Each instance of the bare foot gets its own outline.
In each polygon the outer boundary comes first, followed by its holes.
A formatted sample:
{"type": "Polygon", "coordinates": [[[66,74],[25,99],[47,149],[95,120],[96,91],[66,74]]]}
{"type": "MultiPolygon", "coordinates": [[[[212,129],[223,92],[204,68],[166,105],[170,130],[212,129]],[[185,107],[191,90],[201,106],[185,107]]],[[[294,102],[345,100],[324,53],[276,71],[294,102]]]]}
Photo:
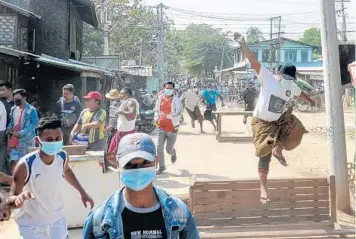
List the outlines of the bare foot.
{"type": "Polygon", "coordinates": [[[201,134],[205,134],[205,131],[201,130],[200,134],[201,132],[201,134]]]}

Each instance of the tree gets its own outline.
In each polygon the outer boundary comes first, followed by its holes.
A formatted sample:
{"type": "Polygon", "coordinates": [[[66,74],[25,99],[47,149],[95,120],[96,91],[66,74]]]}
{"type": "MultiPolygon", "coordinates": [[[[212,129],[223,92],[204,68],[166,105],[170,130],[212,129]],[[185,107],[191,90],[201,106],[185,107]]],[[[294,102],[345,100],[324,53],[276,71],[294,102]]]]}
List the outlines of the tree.
{"type": "MultiPolygon", "coordinates": [[[[156,65],[157,59],[157,36],[158,32],[157,25],[157,19],[153,9],[142,4],[142,0],[109,0],[109,15],[112,22],[109,34],[109,47],[111,55],[119,55],[122,60],[135,60],[145,65],[156,65]]],[[[174,29],[171,28],[172,22],[165,20],[165,61],[166,59],[165,69],[169,69],[169,74],[174,74],[182,69],[178,67],[182,59],[180,40],[174,29]]],[[[84,54],[103,55],[103,28],[101,24],[98,30],[86,26],[84,33],[84,54]]],[[[102,7],[101,0],[96,0],[97,11],[102,7]]]]}
{"type": "Polygon", "coordinates": [[[231,40],[222,34],[221,29],[217,29],[213,28],[209,25],[205,24],[192,24],[184,30],[179,32],[183,48],[183,51],[185,66],[189,73],[195,76],[200,76],[202,75],[207,77],[213,74],[214,70],[217,65],[219,69],[220,67],[223,55],[224,57],[224,63],[223,67],[229,67],[233,65],[229,61],[226,53],[232,50],[231,44],[231,40]]]}
{"type": "Polygon", "coordinates": [[[265,40],[264,36],[263,38],[263,33],[261,31],[258,27],[250,27],[247,31],[246,36],[246,40],[247,44],[252,44],[265,40]]]}
{"type": "Polygon", "coordinates": [[[304,32],[303,37],[298,40],[301,42],[315,46],[321,46],[321,36],[320,29],[313,27],[312,28],[306,29],[304,32]]]}

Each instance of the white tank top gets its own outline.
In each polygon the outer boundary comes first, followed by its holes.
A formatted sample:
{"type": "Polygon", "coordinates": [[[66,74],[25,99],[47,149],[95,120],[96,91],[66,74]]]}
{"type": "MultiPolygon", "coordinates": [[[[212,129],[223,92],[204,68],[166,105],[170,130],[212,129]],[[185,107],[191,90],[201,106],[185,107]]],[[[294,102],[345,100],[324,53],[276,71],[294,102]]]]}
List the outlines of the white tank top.
{"type": "Polygon", "coordinates": [[[67,152],[62,151],[56,155],[52,165],[47,165],[40,159],[39,150],[23,157],[20,161],[20,163],[24,162],[27,167],[27,177],[25,181],[25,186],[23,191],[30,191],[36,199],[26,200],[21,208],[15,211],[15,218],[18,225],[29,226],[42,226],[50,224],[64,218],[63,205],[61,191],[62,190],[61,186],[64,175],[64,167],[67,157],[67,152]]]}
{"type": "MultiPolygon", "coordinates": [[[[135,119],[131,120],[127,120],[125,116],[121,114],[118,115],[117,126],[117,131],[120,132],[129,132],[135,129],[135,125],[137,117],[135,119]]],[[[130,101],[133,101],[135,104],[136,102],[136,111],[138,116],[139,112],[139,104],[136,99],[132,98],[128,98],[130,99],[125,100],[120,106],[121,109],[125,109],[130,101]]]]}

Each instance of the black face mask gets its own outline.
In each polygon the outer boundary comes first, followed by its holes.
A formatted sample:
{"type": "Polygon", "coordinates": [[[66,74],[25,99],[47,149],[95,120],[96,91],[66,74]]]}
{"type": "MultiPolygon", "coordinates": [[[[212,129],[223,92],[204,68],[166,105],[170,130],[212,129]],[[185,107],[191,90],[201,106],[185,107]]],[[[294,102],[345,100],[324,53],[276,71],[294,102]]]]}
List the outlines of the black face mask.
{"type": "Polygon", "coordinates": [[[15,100],[14,101],[14,102],[16,106],[20,106],[22,102],[22,99],[17,99],[15,100]]]}

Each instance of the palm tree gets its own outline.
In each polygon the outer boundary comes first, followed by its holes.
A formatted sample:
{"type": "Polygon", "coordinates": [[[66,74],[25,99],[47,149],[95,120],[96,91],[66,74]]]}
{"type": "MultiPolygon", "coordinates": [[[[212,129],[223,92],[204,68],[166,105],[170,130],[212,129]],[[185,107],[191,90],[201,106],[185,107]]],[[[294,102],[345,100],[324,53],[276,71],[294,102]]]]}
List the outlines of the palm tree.
{"type": "Polygon", "coordinates": [[[261,31],[258,27],[250,27],[247,31],[246,36],[246,40],[247,44],[253,44],[257,42],[259,42],[265,40],[264,36],[263,38],[263,33],[261,31]]]}

